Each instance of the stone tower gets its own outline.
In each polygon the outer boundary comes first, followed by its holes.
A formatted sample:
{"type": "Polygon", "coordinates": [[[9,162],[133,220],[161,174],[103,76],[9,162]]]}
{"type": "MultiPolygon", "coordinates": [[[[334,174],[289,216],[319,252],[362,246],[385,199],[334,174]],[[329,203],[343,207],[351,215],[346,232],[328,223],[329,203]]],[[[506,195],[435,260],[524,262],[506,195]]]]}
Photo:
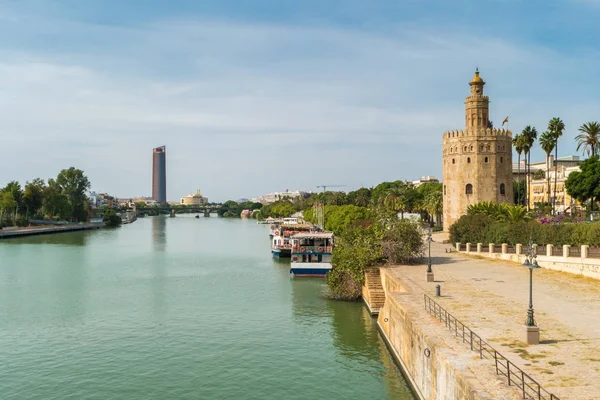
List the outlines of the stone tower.
{"type": "Polygon", "coordinates": [[[443,161],[443,219],[444,231],[448,231],[450,226],[465,213],[468,205],[484,201],[513,203],[512,158],[512,133],[508,130],[492,128],[489,121],[489,97],[484,95],[484,87],[485,83],[476,69],[475,75],[470,83],[470,94],[465,101],[465,117],[466,129],[444,132],[442,141],[443,161]]]}

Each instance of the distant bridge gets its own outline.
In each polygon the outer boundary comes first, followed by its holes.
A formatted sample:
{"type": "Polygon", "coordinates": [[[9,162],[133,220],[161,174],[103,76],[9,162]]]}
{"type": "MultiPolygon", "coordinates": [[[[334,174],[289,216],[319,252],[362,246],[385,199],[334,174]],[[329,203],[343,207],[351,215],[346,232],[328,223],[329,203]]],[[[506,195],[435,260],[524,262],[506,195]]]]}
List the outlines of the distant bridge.
{"type": "Polygon", "coordinates": [[[222,204],[213,204],[209,205],[199,205],[189,206],[173,205],[169,206],[137,207],[136,209],[138,215],[142,214],[155,215],[167,215],[173,212],[176,214],[201,214],[208,215],[212,213],[217,213],[220,208],[221,210],[222,204]]]}

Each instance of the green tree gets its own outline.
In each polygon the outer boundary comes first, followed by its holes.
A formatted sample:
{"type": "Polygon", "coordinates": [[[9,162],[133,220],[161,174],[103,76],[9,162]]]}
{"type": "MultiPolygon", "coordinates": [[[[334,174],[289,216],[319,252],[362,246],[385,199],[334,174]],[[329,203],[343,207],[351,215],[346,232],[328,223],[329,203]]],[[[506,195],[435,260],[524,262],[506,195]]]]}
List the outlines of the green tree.
{"type": "Polygon", "coordinates": [[[546,155],[546,164],[547,170],[546,174],[547,186],[547,198],[549,203],[550,201],[550,160],[550,155],[554,149],[556,141],[553,135],[549,131],[545,131],[547,132],[542,133],[539,139],[540,146],[544,151],[546,155]]]}
{"type": "Polygon", "coordinates": [[[364,282],[364,272],[366,268],[376,265],[380,265],[384,262],[381,238],[378,237],[373,227],[357,227],[346,231],[343,237],[336,238],[336,245],[333,252],[333,268],[327,275],[327,282],[330,292],[332,298],[344,300],[354,300],[360,297],[362,286],[364,282]]]}
{"type": "Polygon", "coordinates": [[[104,210],[104,216],[103,220],[105,224],[106,227],[117,227],[121,225],[122,223],[122,219],[120,215],[118,215],[115,209],[107,207],[105,207],[104,210]]]}
{"type": "Polygon", "coordinates": [[[522,138],[523,142],[523,150],[525,153],[526,161],[527,191],[527,207],[529,210],[530,198],[531,197],[530,178],[531,171],[530,164],[530,154],[534,143],[537,138],[537,132],[536,128],[528,125],[524,129],[521,133],[522,138]]]}
{"type": "Polygon", "coordinates": [[[580,171],[573,171],[568,177],[565,184],[568,194],[583,203],[590,199],[593,203],[598,201],[600,197],[600,161],[599,156],[596,155],[587,159],[580,164],[580,171]]]}
{"type": "MultiPolygon", "coordinates": [[[[555,154],[555,161],[558,157],[558,140],[562,135],[564,131],[565,127],[563,121],[559,118],[555,117],[550,120],[548,126],[548,130],[551,134],[555,141],[555,148],[554,146],[555,154]]],[[[558,174],[555,172],[554,192],[553,199],[552,198],[553,214],[557,213],[556,212],[556,196],[557,178],[558,174]]]]}
{"type": "MultiPolygon", "coordinates": [[[[518,177],[519,183],[521,180],[521,176],[520,172],[521,168],[520,159],[521,161],[521,156],[525,148],[524,137],[520,134],[516,134],[512,140],[512,143],[518,155],[518,177]]],[[[517,193],[517,200],[514,202],[517,204],[521,204],[521,200],[520,193],[516,192],[514,193],[517,193]]]]}
{"type": "Polygon", "coordinates": [[[61,188],[54,179],[49,179],[45,189],[42,204],[43,213],[53,219],[55,218],[61,220],[66,220],[69,216],[71,209],[68,198],[63,192],[61,188]]]}
{"type": "Polygon", "coordinates": [[[27,212],[31,216],[38,216],[42,214],[42,209],[44,197],[44,193],[46,189],[46,185],[43,179],[37,178],[30,182],[26,182],[23,197],[23,202],[27,212]]]}
{"type": "Polygon", "coordinates": [[[347,193],[347,200],[348,204],[350,204],[361,207],[366,207],[370,204],[371,198],[371,190],[367,188],[360,188],[360,189],[347,193]]]}
{"type": "Polygon", "coordinates": [[[67,197],[71,211],[70,216],[71,221],[83,221],[87,220],[88,214],[88,210],[86,207],[87,193],[90,187],[90,183],[88,179],[82,171],[71,166],[71,168],[60,171],[56,179],[57,184],[61,189],[62,193],[67,197]]]}
{"type": "Polygon", "coordinates": [[[600,147],[600,122],[586,122],[578,129],[581,133],[575,137],[578,144],[577,147],[578,152],[582,146],[583,147],[583,151],[592,157],[597,154],[600,147]]]}
{"type": "Polygon", "coordinates": [[[11,193],[13,198],[16,203],[16,207],[17,207],[22,210],[23,206],[23,191],[19,182],[17,181],[11,181],[0,191],[5,192],[9,192],[11,193]]]}

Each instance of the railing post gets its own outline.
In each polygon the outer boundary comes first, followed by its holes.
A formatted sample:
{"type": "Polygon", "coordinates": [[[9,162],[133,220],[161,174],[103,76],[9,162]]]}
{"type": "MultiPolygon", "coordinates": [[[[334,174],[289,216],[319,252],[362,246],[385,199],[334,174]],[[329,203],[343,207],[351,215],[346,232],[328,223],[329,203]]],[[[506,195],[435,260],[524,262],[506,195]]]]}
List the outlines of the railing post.
{"type": "Polygon", "coordinates": [[[570,245],[563,245],[563,257],[569,257],[570,255],[570,245]]]}
{"type": "Polygon", "coordinates": [[[550,256],[549,257],[553,255],[553,245],[551,244],[547,244],[546,247],[546,256],[550,256]]]}
{"type": "Polygon", "coordinates": [[[473,333],[474,332],[470,331],[470,343],[471,351],[473,351],[473,333]]]}
{"type": "Polygon", "coordinates": [[[508,244],[506,243],[502,243],[501,248],[502,255],[503,254],[507,254],[508,250],[508,244]]]}
{"type": "Polygon", "coordinates": [[[507,372],[508,382],[508,386],[511,386],[510,369],[510,363],[507,359],[507,372]]]}
{"type": "Polygon", "coordinates": [[[524,377],[524,373],[521,369],[522,386],[523,397],[525,400],[526,396],[525,387],[524,377]]]}
{"type": "Polygon", "coordinates": [[[471,243],[466,243],[466,251],[467,253],[471,252],[471,243]]]}
{"type": "Polygon", "coordinates": [[[589,256],[589,245],[581,245],[581,258],[588,258],[589,256]]]}
{"type": "Polygon", "coordinates": [[[498,373],[498,367],[497,352],[498,351],[494,350],[494,357],[496,372],[497,375],[498,373]]]}
{"type": "Polygon", "coordinates": [[[522,244],[519,243],[515,245],[515,251],[516,255],[521,255],[522,253],[522,244]]]}
{"type": "Polygon", "coordinates": [[[456,251],[459,252],[460,252],[461,248],[461,244],[462,243],[459,242],[455,243],[456,251]]]}
{"type": "Polygon", "coordinates": [[[481,243],[477,243],[477,252],[480,253],[482,252],[482,248],[483,244],[481,243]]]}
{"type": "Polygon", "coordinates": [[[482,340],[480,336],[479,339],[479,346],[480,358],[483,359],[482,342],[482,340]]]}
{"type": "Polygon", "coordinates": [[[494,252],[494,243],[489,243],[488,247],[490,255],[491,254],[495,253],[494,252]]]}

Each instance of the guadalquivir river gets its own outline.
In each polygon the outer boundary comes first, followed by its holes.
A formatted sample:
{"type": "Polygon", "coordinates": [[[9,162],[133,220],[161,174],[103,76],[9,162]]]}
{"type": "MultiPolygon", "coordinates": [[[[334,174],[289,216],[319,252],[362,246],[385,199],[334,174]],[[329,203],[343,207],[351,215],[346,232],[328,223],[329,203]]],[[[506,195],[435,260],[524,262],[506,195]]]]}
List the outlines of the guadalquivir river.
{"type": "Polygon", "coordinates": [[[144,218],[118,229],[79,233],[66,233],[0,241],[0,398],[7,399],[318,399],[413,399],[399,371],[378,334],[375,323],[362,304],[330,301],[323,297],[324,280],[289,278],[288,265],[271,259],[267,226],[250,221],[209,218],[196,219],[189,215],[175,218],[156,217],[144,218]]]}

